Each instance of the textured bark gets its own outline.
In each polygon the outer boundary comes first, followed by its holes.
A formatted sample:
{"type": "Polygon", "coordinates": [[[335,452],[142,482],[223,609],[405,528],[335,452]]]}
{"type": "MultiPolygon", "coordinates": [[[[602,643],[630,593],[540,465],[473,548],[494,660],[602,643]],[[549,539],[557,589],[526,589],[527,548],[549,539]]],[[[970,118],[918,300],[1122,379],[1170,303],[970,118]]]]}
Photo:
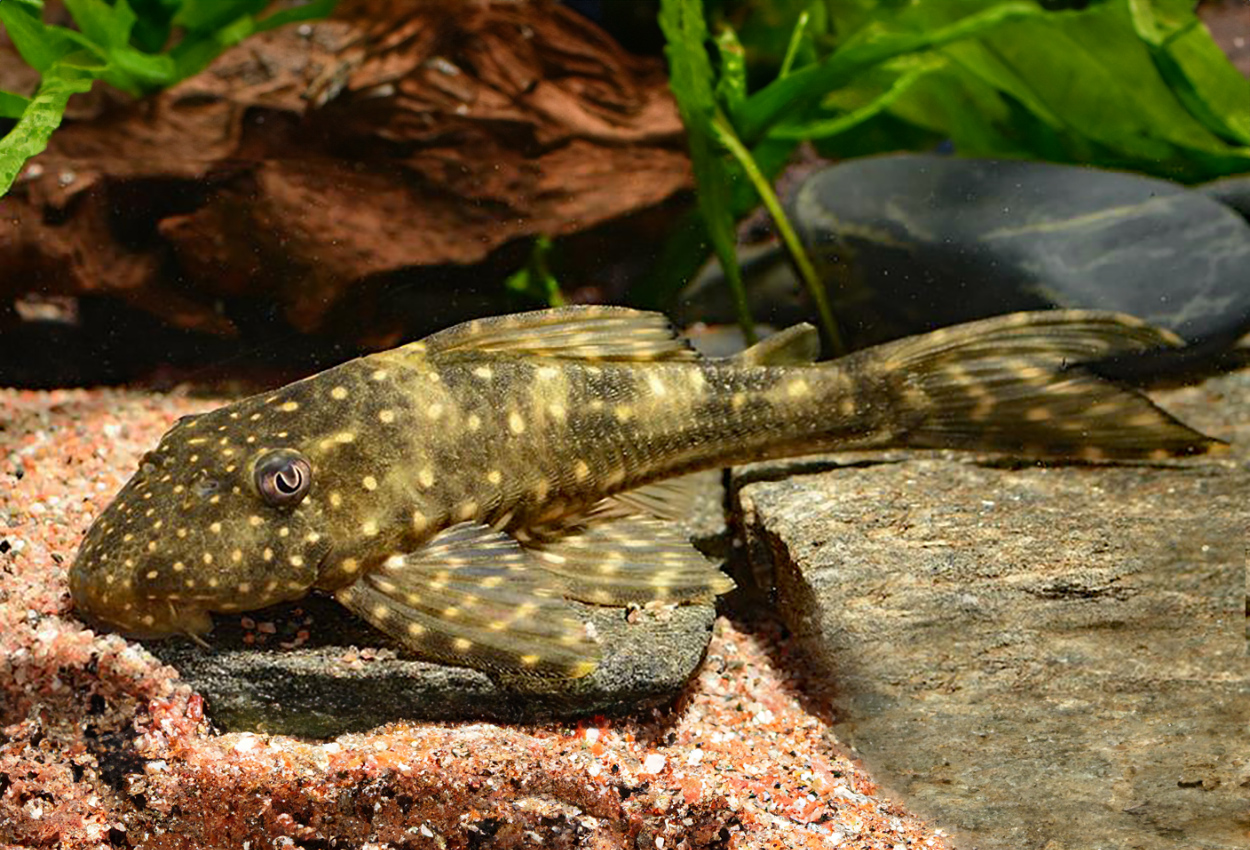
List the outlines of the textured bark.
{"type": "MultiPolygon", "coordinates": [[[[545,2],[400,3],[358,0],[344,4],[334,20],[257,36],[224,54],[206,72],[135,104],[97,92],[57,134],[0,205],[0,301],[30,293],[114,295],[181,328],[231,334],[238,315],[259,303],[279,305],[288,322],[303,332],[323,329],[333,313],[335,329],[358,327],[382,314],[374,300],[391,274],[402,271],[479,263],[506,243],[539,234],[567,236],[659,205],[691,182],[679,122],[660,61],[629,56],[594,25],[560,6],[545,2]]],[[[30,85],[10,58],[0,63],[0,87],[30,85]]]]}

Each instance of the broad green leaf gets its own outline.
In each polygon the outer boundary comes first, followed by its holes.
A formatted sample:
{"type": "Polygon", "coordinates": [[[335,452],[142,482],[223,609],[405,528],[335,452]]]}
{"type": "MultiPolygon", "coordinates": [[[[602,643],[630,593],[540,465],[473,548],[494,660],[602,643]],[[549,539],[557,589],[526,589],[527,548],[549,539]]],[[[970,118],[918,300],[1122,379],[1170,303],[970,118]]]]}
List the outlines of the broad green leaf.
{"type": "Polygon", "coordinates": [[[47,73],[59,59],[89,45],[81,35],[65,28],[44,24],[40,17],[41,5],[20,0],[0,0],[0,24],[3,24],[15,48],[24,61],[40,73],[47,73]]]}
{"type": "Polygon", "coordinates": [[[31,103],[31,99],[15,93],[0,91],[0,118],[9,119],[20,119],[31,103]]]}
{"type": "Polygon", "coordinates": [[[862,28],[834,53],[816,65],[807,66],[773,82],[750,97],[743,109],[740,131],[745,141],[753,142],[787,116],[809,113],[828,92],[846,84],[858,73],[901,55],[935,48],[984,33],[1009,21],[1027,18],[1036,18],[1046,14],[1040,7],[1027,2],[1006,2],[960,19],[954,23],[928,32],[893,32],[875,22],[862,28]]]}
{"type": "Polygon", "coordinates": [[[89,39],[101,48],[115,48],[128,46],[131,32],[136,21],[136,17],[126,0],[117,0],[113,6],[101,0],[63,0],[79,29],[89,39]]]}
{"type": "Polygon", "coordinates": [[[0,140],[0,195],[6,194],[27,160],[45,149],[50,135],[60,124],[70,95],[90,91],[94,78],[92,74],[70,64],[55,63],[45,71],[40,85],[13,129],[0,140]]]}

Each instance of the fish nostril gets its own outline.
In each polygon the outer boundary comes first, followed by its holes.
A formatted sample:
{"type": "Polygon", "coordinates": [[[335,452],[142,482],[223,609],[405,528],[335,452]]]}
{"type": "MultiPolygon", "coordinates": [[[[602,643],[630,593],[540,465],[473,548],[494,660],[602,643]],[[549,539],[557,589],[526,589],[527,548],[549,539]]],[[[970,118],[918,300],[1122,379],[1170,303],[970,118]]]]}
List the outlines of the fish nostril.
{"type": "Polygon", "coordinates": [[[201,498],[213,495],[220,489],[220,484],[217,480],[204,477],[196,479],[192,486],[192,492],[201,498]]]}

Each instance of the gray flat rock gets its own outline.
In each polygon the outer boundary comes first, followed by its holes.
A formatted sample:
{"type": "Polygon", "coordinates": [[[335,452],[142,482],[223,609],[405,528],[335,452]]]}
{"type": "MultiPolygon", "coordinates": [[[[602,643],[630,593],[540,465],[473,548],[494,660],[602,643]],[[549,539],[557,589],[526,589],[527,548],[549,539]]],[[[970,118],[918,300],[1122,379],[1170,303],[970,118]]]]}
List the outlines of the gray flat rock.
{"type": "Polygon", "coordinates": [[[1225,456],[1141,466],[1030,466],[951,455],[835,458],[798,467],[772,463],[736,470],[732,481],[755,571],[775,570],[777,609],[812,663],[802,678],[829,691],[835,730],[909,807],[953,832],[956,847],[1055,850],[1082,848],[1245,848],[1250,828],[1250,683],[1245,626],[1246,561],[1250,537],[1250,373],[1243,372],[1158,396],[1182,417],[1235,444],[1225,456]]]}
{"type": "Polygon", "coordinates": [[[448,721],[477,719],[510,722],[534,722],[598,714],[621,715],[671,703],[700,665],[711,633],[716,608],[708,604],[653,610],[584,607],[606,650],[597,670],[578,680],[493,677],[475,670],[422,662],[406,656],[387,636],[350,615],[332,600],[310,597],[295,605],[277,606],[247,617],[255,626],[244,629],[242,616],[218,617],[208,651],[182,638],[147,645],[150,652],[179,671],[183,679],[205,698],[208,716],[225,731],[249,731],[322,738],[372,728],[399,720],[448,721]],[[296,647],[301,629],[309,635],[296,647]]]}

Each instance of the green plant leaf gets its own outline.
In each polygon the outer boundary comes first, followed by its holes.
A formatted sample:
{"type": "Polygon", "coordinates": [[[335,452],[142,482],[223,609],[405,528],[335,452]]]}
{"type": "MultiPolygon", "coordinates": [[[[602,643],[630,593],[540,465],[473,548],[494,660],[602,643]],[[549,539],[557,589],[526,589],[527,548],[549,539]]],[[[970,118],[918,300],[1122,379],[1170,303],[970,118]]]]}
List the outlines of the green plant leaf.
{"type": "Polygon", "coordinates": [[[0,118],[7,119],[20,119],[32,102],[30,98],[14,93],[0,90],[0,118]]]}
{"type": "Polygon", "coordinates": [[[713,138],[712,123],[716,118],[717,107],[713,86],[714,77],[706,46],[709,37],[700,0],[662,0],[659,21],[666,38],[666,52],[670,69],[670,85],[685,125],[697,188],[697,201],[708,238],[721,263],[732,290],[739,321],[748,342],[753,342],[756,336],[736,255],[735,223],[730,204],[732,177],[713,138]]]}
{"type": "Polygon", "coordinates": [[[7,193],[27,159],[43,151],[52,133],[60,124],[69,98],[74,94],[89,91],[95,78],[91,72],[68,62],[59,62],[47,67],[38,90],[30,100],[14,128],[0,140],[0,195],[7,193]]]}
{"type": "Polygon", "coordinates": [[[129,46],[130,35],[137,18],[125,0],[117,0],[112,6],[102,0],[62,0],[84,36],[102,48],[116,48],[129,46]]]}
{"type": "Polygon", "coordinates": [[[270,0],[185,0],[173,19],[173,23],[184,28],[191,33],[208,33],[222,31],[240,18],[253,16],[265,9],[270,0]]]}
{"type": "Polygon", "coordinates": [[[560,289],[558,281],[551,270],[549,261],[553,250],[553,244],[549,237],[540,234],[536,239],[530,256],[525,266],[512,274],[505,281],[505,286],[508,290],[531,300],[553,307],[563,306],[566,302],[560,289]]]}
{"type": "Polygon", "coordinates": [[[329,16],[338,5],[339,0],[311,0],[306,4],[272,13],[258,19],[255,23],[255,32],[261,32],[266,31],[294,23],[323,19],[329,16]]]}
{"type": "Polygon", "coordinates": [[[30,0],[0,0],[0,24],[3,24],[15,48],[24,61],[40,73],[46,73],[62,58],[83,49],[99,52],[85,37],[69,29],[45,24],[40,17],[41,5],[30,0]]]}

